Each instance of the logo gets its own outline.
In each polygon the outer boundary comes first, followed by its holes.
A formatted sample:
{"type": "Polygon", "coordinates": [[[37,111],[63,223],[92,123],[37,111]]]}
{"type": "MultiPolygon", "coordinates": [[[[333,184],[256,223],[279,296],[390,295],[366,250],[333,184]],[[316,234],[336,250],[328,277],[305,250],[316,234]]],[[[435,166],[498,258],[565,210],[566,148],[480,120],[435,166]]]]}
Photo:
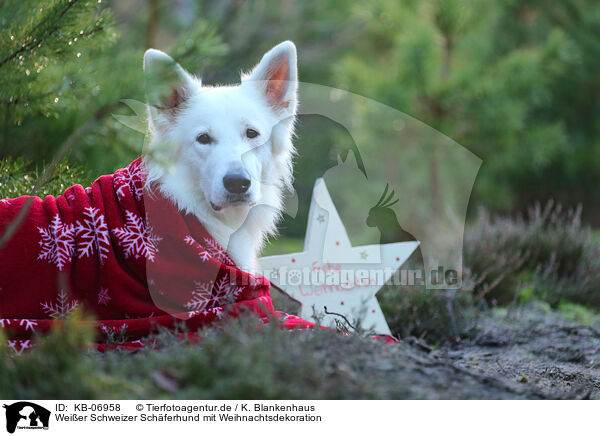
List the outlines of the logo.
{"type": "Polygon", "coordinates": [[[2,405],[6,410],[6,428],[9,433],[14,433],[16,429],[48,429],[51,412],[43,407],[31,402],[22,401],[8,405],[2,405]]]}

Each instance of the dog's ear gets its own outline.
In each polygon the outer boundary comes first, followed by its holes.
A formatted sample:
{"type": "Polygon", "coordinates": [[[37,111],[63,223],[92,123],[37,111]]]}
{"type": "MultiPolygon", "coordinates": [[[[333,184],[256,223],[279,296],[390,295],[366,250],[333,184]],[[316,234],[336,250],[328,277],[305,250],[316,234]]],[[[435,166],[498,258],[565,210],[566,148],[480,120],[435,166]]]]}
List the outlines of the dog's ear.
{"type": "Polygon", "coordinates": [[[144,75],[147,99],[148,103],[159,110],[174,113],[185,101],[189,96],[193,87],[194,79],[177,63],[169,56],[160,50],[150,49],[144,53],[144,75]]]}
{"type": "Polygon", "coordinates": [[[275,111],[284,110],[287,112],[295,113],[297,102],[297,61],[296,48],[293,42],[289,41],[285,41],[276,46],[264,55],[260,62],[249,75],[242,78],[243,82],[250,81],[254,81],[261,91],[265,96],[268,103],[275,111]]]}

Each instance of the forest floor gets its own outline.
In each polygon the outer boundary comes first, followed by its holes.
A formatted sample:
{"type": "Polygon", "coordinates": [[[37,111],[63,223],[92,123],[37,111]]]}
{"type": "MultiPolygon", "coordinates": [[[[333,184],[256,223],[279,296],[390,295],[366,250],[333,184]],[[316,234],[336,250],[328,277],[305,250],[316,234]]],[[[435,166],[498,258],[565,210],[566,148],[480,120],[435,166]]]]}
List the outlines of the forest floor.
{"type": "Polygon", "coordinates": [[[531,303],[525,306],[487,310],[480,314],[474,328],[459,341],[433,346],[410,336],[393,345],[358,335],[343,335],[332,329],[309,331],[284,331],[275,325],[259,328],[256,320],[251,318],[229,321],[221,326],[201,330],[202,343],[176,339],[172,332],[166,331],[156,336],[156,346],[132,352],[97,352],[89,348],[90,334],[67,326],[65,330],[49,334],[35,348],[17,358],[0,352],[0,398],[23,399],[213,399],[562,399],[600,399],[600,333],[596,318],[584,320],[571,319],[563,312],[550,310],[545,303],[531,303]]]}
{"type": "MultiPolygon", "coordinates": [[[[387,391],[391,397],[410,398],[483,399],[506,398],[549,399],[600,399],[600,316],[587,311],[579,313],[575,310],[551,310],[547,302],[533,301],[525,305],[502,307],[480,312],[469,333],[458,340],[445,342],[439,345],[433,345],[413,337],[404,339],[398,344],[390,347],[390,354],[383,359],[376,357],[374,368],[386,368],[388,382],[393,385],[394,381],[408,389],[399,395],[399,391],[387,391]]],[[[295,312],[294,306],[285,306],[284,301],[273,297],[290,312],[295,312]]]]}
{"type": "Polygon", "coordinates": [[[457,397],[480,398],[563,398],[600,399],[600,330],[591,326],[568,320],[562,313],[545,310],[534,305],[522,308],[493,310],[481,317],[478,323],[477,332],[470,338],[454,344],[447,344],[429,352],[428,346],[420,346],[416,340],[411,347],[422,349],[418,352],[426,359],[446,365],[456,371],[457,376],[478,381],[480,386],[473,391],[467,383],[458,388],[457,397]]]}

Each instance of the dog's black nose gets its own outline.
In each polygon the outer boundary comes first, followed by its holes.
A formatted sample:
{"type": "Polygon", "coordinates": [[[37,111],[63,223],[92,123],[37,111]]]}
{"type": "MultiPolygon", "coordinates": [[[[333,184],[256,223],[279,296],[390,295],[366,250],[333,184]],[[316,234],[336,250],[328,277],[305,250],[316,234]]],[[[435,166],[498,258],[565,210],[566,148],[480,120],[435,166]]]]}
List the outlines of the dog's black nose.
{"type": "Polygon", "coordinates": [[[242,174],[227,174],[223,179],[223,183],[228,192],[235,194],[241,194],[246,192],[249,188],[251,184],[250,179],[246,175],[242,174]]]}

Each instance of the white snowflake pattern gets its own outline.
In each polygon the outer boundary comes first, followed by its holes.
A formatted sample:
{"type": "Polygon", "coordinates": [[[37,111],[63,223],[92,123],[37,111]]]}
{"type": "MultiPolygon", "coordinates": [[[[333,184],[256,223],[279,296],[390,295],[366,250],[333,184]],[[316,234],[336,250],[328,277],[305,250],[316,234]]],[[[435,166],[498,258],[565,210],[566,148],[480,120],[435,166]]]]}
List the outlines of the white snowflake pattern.
{"type": "Polygon", "coordinates": [[[126,193],[125,188],[129,188],[129,189],[137,200],[141,199],[143,194],[145,179],[145,170],[143,169],[141,164],[132,164],[127,167],[116,172],[114,178],[115,186],[117,186],[116,193],[119,198],[123,198],[126,193]]]}
{"type": "Polygon", "coordinates": [[[108,293],[108,289],[100,289],[100,290],[98,294],[98,299],[97,301],[99,305],[102,305],[107,306],[107,305],[112,299],[109,295],[108,293]]]}
{"type": "Polygon", "coordinates": [[[21,327],[25,326],[25,331],[30,330],[33,332],[35,331],[35,327],[39,324],[37,320],[29,319],[0,319],[0,327],[2,328],[6,328],[4,327],[9,326],[14,323],[18,323],[21,327]]]}
{"type": "Polygon", "coordinates": [[[187,245],[194,246],[198,249],[198,253],[201,260],[205,261],[209,260],[211,256],[210,255],[204,247],[203,247],[195,241],[191,235],[187,235],[184,239],[184,241],[187,245]]]}
{"type": "Polygon", "coordinates": [[[145,345],[143,341],[141,340],[134,340],[136,341],[131,341],[130,344],[132,345],[136,344],[140,346],[140,348],[145,348],[145,345]]]}
{"type": "Polygon", "coordinates": [[[11,203],[11,199],[0,199],[0,205],[10,205],[11,203]]]}
{"type": "Polygon", "coordinates": [[[111,334],[117,334],[124,333],[128,326],[125,322],[120,325],[116,325],[113,327],[100,323],[97,324],[97,326],[103,332],[108,335],[111,334]]]}
{"type": "Polygon", "coordinates": [[[231,296],[238,296],[243,288],[241,287],[232,285],[227,276],[223,276],[215,282],[214,281],[204,282],[195,282],[196,288],[192,293],[192,298],[184,306],[192,311],[202,311],[220,306],[226,303],[231,296]]]}
{"type": "Polygon", "coordinates": [[[21,327],[25,326],[25,331],[29,330],[29,328],[32,332],[35,331],[35,327],[39,324],[38,323],[36,320],[30,319],[21,319],[19,324],[21,327]]]}
{"type": "Polygon", "coordinates": [[[213,239],[209,237],[205,237],[204,239],[206,246],[206,251],[214,258],[218,261],[231,265],[233,265],[233,262],[224,249],[213,239]]]}
{"type": "Polygon", "coordinates": [[[210,304],[215,302],[212,293],[213,282],[212,281],[208,283],[204,282],[195,282],[196,288],[192,293],[192,298],[184,306],[192,311],[198,312],[207,308],[210,304]]]}
{"type": "Polygon", "coordinates": [[[188,320],[200,314],[200,311],[189,311],[187,312],[186,312],[182,315],[187,315],[187,318],[184,319],[188,320]]]}
{"type": "Polygon", "coordinates": [[[108,256],[110,244],[110,239],[109,230],[104,216],[98,208],[89,207],[84,209],[84,217],[82,221],[78,221],[75,226],[75,231],[78,238],[78,258],[87,257],[91,257],[94,253],[98,253],[101,265],[108,256]]]}
{"type": "Polygon", "coordinates": [[[199,246],[199,256],[203,261],[207,261],[210,259],[210,255],[203,247],[199,246]]]}
{"type": "Polygon", "coordinates": [[[270,298],[269,298],[265,296],[262,296],[258,298],[258,300],[260,303],[268,305],[272,303],[271,302],[270,298]]]}
{"type": "Polygon", "coordinates": [[[222,319],[224,315],[224,309],[221,305],[217,307],[209,308],[202,310],[186,312],[187,316],[186,320],[188,320],[195,317],[199,315],[207,316],[207,315],[211,314],[217,317],[218,319],[222,319]]]}
{"type": "Polygon", "coordinates": [[[32,344],[30,339],[26,340],[8,340],[8,347],[14,351],[16,355],[20,355],[24,352],[23,351],[32,347],[32,344]]]}
{"type": "Polygon", "coordinates": [[[75,230],[73,224],[64,224],[60,216],[56,214],[47,228],[38,227],[41,237],[39,242],[40,248],[40,252],[38,256],[38,260],[45,260],[56,265],[61,272],[65,265],[70,262],[73,254],[75,241],[74,236],[75,230]]]}
{"type": "Polygon", "coordinates": [[[158,251],[157,244],[163,239],[155,234],[150,226],[146,226],[141,218],[131,211],[126,211],[126,226],[111,230],[119,241],[119,245],[125,250],[125,257],[134,256],[136,259],[141,256],[153,262],[158,251]]]}
{"type": "Polygon", "coordinates": [[[213,292],[215,292],[220,296],[224,296],[223,299],[231,295],[237,296],[242,291],[243,287],[232,285],[227,275],[223,275],[215,284],[213,288],[213,292]]]}
{"type": "Polygon", "coordinates": [[[215,308],[206,309],[202,311],[202,314],[206,316],[206,315],[211,314],[215,315],[218,319],[222,319],[224,315],[224,308],[222,307],[213,307],[215,308]]]}
{"type": "Polygon", "coordinates": [[[76,299],[70,301],[68,293],[64,290],[60,290],[57,297],[56,302],[48,302],[40,303],[44,312],[53,319],[58,320],[67,318],[78,307],[79,303],[76,299]]]}
{"type": "Polygon", "coordinates": [[[217,306],[219,307],[208,308],[200,311],[196,311],[186,312],[188,316],[187,320],[199,315],[207,316],[208,315],[215,315],[218,319],[222,319],[224,315],[224,308],[221,306],[217,306]]]}

